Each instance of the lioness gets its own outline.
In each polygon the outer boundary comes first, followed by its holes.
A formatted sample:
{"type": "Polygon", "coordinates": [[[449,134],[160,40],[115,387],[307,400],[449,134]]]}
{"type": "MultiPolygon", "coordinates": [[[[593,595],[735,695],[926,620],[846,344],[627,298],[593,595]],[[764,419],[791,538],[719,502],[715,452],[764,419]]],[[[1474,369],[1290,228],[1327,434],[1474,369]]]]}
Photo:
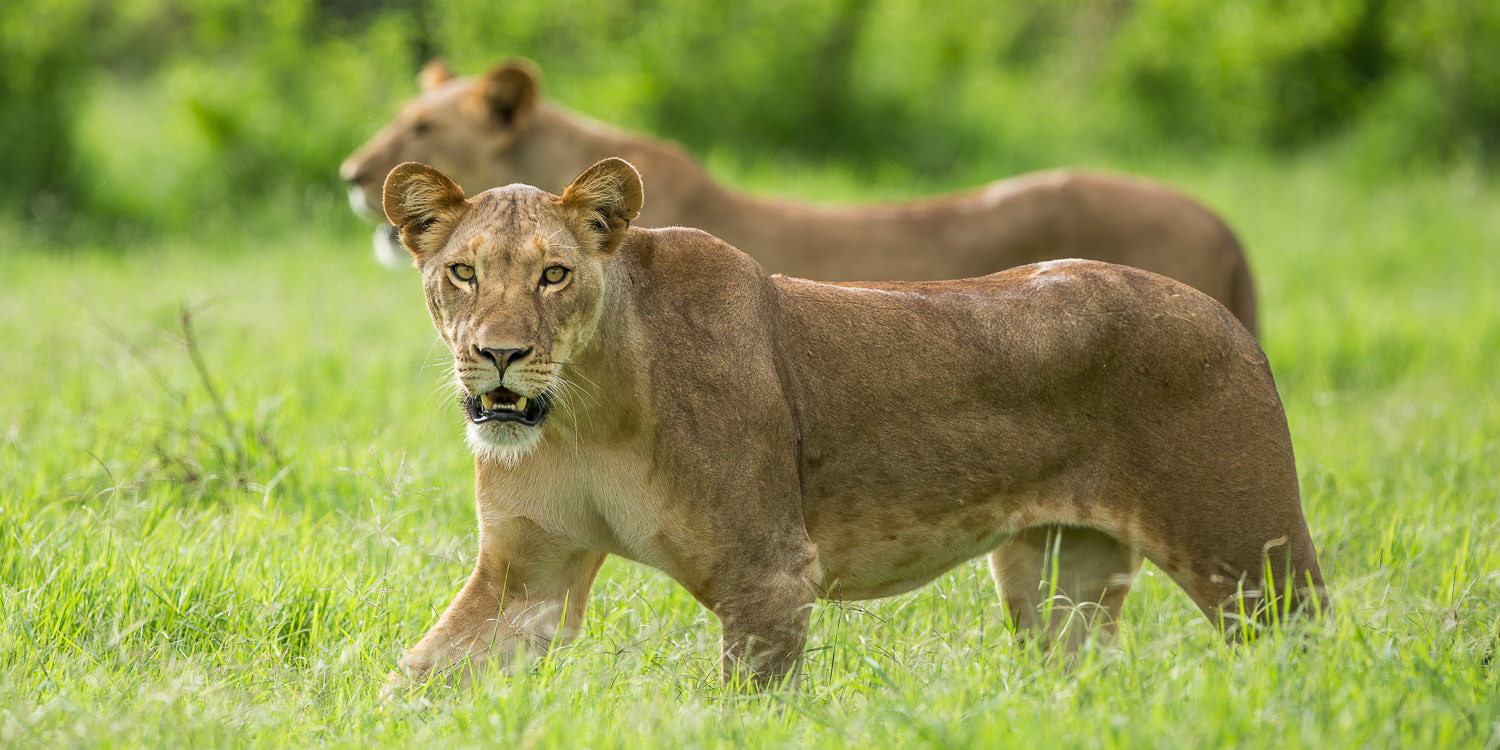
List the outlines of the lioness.
{"type": "MultiPolygon", "coordinates": [[[[1180,193],[1141,179],[1087,172],[1051,171],[999,181],[966,193],[892,205],[814,206],[742,195],[715,183],[689,156],[675,146],[611,128],[542,100],[534,68],[512,60],[476,78],[458,78],[440,61],[430,64],[420,77],[424,92],[403,106],[394,120],[348,158],[341,167],[355,209],[379,214],[383,177],[397,164],[410,160],[432,164],[473,189],[511,184],[561,185],[600,158],[620,155],[639,167],[654,186],[652,207],[639,218],[641,226],[698,226],[745,250],[771,270],[821,280],[920,280],[970,277],[1053,258],[1081,257],[1141,267],[1186,282],[1224,303],[1254,334],[1256,327],[1256,303],[1250,272],[1237,239],[1214,213],[1180,193]]],[[[410,263],[387,224],[376,230],[376,256],[400,266],[410,263]]]]}
{"type": "Polygon", "coordinates": [[[467,198],[457,184],[429,165],[402,163],[384,182],[384,210],[419,267],[431,319],[451,350],[476,463],[479,552],[473,575],[437,623],[401,663],[406,680],[465,663],[472,670],[577,634],[592,581],[610,553],[658,568],[679,582],[721,620],[724,670],[746,665],[761,684],[779,680],[798,664],[815,598],[879,598],[911,590],[964,560],[986,552],[1009,615],[1024,634],[1074,647],[1091,628],[1107,637],[1144,556],[1166,571],[1216,625],[1236,631],[1240,614],[1274,599],[1292,608],[1323,600],[1323,581],[1303,516],[1287,423],[1264,356],[1255,341],[1219,303],[1185,285],[1139,269],[1089,261],[1055,261],[954,282],[832,284],[769,274],[749,256],[699,230],[630,228],[644,203],[641,178],[626,161],[609,158],[584,171],[560,196],[515,184],[467,198]]]}

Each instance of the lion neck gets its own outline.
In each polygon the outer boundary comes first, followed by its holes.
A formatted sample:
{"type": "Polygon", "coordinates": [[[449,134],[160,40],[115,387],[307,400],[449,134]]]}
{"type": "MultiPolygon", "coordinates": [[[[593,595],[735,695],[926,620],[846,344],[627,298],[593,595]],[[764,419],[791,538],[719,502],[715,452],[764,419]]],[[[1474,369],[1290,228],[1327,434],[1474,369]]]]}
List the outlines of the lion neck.
{"type": "MultiPolygon", "coordinates": [[[[650,424],[646,416],[647,403],[642,394],[645,380],[645,360],[640,352],[629,351],[632,342],[641,341],[639,318],[631,291],[630,259],[626,254],[629,248],[623,245],[605,266],[602,307],[596,328],[583,345],[570,354],[561,374],[572,386],[562,393],[561,408],[555,409],[551,418],[560,445],[582,448],[602,444],[618,445],[630,442],[642,436],[644,426],[650,424]]],[[[643,235],[639,230],[631,230],[632,237],[643,235]]]]}

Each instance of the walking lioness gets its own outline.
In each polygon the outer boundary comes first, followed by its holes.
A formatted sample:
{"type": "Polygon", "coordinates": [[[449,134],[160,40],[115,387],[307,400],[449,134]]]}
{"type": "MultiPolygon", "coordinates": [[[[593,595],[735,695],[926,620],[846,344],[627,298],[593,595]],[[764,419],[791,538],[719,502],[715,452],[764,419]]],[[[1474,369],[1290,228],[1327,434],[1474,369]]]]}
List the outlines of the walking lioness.
{"type": "MultiPolygon", "coordinates": [[[[1213,212],[1182,194],[1146,180],[1093,172],[1051,171],[994,182],[972,191],[925,200],[883,205],[816,206],[750,196],[722,187],[676,146],[609,127],[543,100],[534,67],[512,60],[478,77],[460,78],[439,61],[430,64],[421,76],[423,93],[403,106],[397,117],[345,161],[340,169],[356,211],[380,213],[383,177],[398,163],[414,160],[432,164],[474,190],[514,183],[559,186],[599,159],[619,154],[639,166],[653,186],[653,202],[636,223],[645,226],[689,226],[705,229],[747,252],[773,271],[822,280],[928,280],[977,276],[1028,263],[1063,257],[1080,257],[1141,267],[1188,283],[1224,303],[1254,334],[1256,327],[1256,301],[1249,269],[1237,238],[1213,212]]],[[[376,255],[391,264],[410,263],[386,225],[376,231],[376,255]]]]}
{"type": "Polygon", "coordinates": [[[630,228],[644,203],[641,180],[629,163],[607,158],[585,171],[559,196],[518,184],[466,198],[458,185],[429,165],[402,163],[384,183],[384,209],[420,268],[430,316],[452,352],[476,463],[479,551],[473,575],[434,627],[404,659],[398,682],[465,664],[463,675],[525,649],[540,651],[578,633],[592,581],[606,555],[615,554],[661,569],[687,589],[722,622],[724,669],[746,668],[758,684],[772,683],[795,670],[815,598],[878,598],[914,589],[960,562],[987,552],[1006,607],[1020,630],[1044,641],[1076,646],[1087,631],[1109,635],[1144,556],[1167,572],[1214,623],[1234,632],[1240,615],[1275,599],[1293,611],[1323,599],[1321,573],[1302,513],[1287,424],[1264,356],[1251,336],[1219,303],[1185,285],[1138,269],[1089,261],[1054,261],[963,281],[833,284],[770,275],[749,257],[701,230],[630,228]]]}

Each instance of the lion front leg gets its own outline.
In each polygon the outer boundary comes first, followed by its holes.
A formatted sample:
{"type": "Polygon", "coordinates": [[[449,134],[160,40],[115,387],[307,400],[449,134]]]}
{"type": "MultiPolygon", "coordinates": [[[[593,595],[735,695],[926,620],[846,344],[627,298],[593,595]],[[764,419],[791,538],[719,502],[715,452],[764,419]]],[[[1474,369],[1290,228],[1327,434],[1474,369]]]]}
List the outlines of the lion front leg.
{"type": "Polygon", "coordinates": [[[711,582],[710,588],[718,595],[710,608],[720,620],[722,629],[721,670],[726,683],[756,690],[778,687],[796,679],[807,636],[811,609],[816,596],[816,556],[809,543],[806,557],[792,564],[738,569],[734,575],[711,582]]]}
{"type": "Polygon", "coordinates": [[[460,686],[470,684],[488,665],[506,666],[518,651],[542,656],[553,644],[570,641],[580,630],[590,587],[606,555],[602,553],[572,548],[528,521],[513,518],[496,527],[481,529],[481,556],[468,582],[426,635],[405,655],[390,682],[393,689],[437,679],[460,686]]]}

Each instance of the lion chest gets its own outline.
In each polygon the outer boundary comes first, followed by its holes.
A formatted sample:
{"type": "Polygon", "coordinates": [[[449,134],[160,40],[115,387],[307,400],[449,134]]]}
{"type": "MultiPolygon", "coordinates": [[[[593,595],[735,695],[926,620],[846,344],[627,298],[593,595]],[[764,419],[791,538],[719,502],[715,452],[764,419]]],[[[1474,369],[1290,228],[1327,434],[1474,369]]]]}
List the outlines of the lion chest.
{"type": "Polygon", "coordinates": [[[671,525],[669,513],[674,504],[665,489],[652,481],[649,461],[628,448],[596,447],[586,451],[551,449],[544,445],[535,455],[511,468],[492,467],[493,471],[482,473],[478,490],[481,524],[508,518],[524,518],[581,549],[606,552],[660,568],[669,568],[670,557],[658,548],[665,529],[671,525]]]}

